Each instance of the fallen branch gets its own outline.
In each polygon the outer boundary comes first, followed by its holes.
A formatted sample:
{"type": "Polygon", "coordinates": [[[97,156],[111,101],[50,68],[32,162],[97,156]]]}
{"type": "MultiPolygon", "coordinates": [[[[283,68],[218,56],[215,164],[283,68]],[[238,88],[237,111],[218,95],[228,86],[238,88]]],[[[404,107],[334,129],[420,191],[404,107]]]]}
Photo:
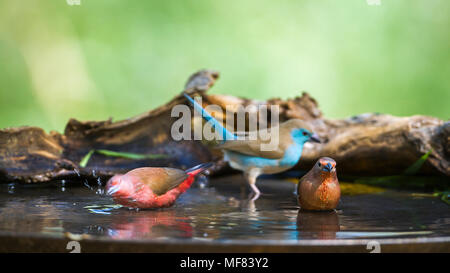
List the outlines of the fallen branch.
{"type": "MultiPolygon", "coordinates": [[[[145,166],[166,166],[185,168],[204,162],[213,160],[218,162],[214,172],[224,171],[226,165],[221,162],[221,152],[199,141],[174,141],[171,136],[171,125],[176,119],[171,117],[171,108],[178,104],[187,104],[183,96],[178,96],[166,104],[156,109],[132,118],[120,121],[82,122],[72,119],[68,123],[63,134],[55,132],[46,133],[42,129],[34,127],[20,127],[0,130],[0,182],[20,181],[30,183],[81,177],[87,178],[106,177],[125,172],[133,168],[145,166]],[[92,155],[87,166],[81,167],[79,163],[85,155],[94,150],[107,150],[122,153],[147,154],[162,154],[168,157],[138,158],[111,157],[107,155],[96,153],[92,155]]],[[[424,154],[431,150],[427,160],[420,170],[419,174],[450,177],[450,123],[428,116],[397,117],[379,114],[364,114],[342,120],[330,120],[323,118],[316,101],[305,92],[299,97],[287,100],[273,99],[262,102],[222,95],[207,95],[206,92],[218,78],[218,72],[205,70],[192,75],[186,85],[185,92],[202,95],[204,105],[215,104],[224,107],[228,105],[240,105],[263,104],[280,106],[280,122],[292,118],[298,118],[308,121],[324,142],[323,144],[306,144],[300,163],[296,168],[308,170],[319,156],[330,156],[337,160],[339,175],[393,175],[401,173],[424,154]]]]}

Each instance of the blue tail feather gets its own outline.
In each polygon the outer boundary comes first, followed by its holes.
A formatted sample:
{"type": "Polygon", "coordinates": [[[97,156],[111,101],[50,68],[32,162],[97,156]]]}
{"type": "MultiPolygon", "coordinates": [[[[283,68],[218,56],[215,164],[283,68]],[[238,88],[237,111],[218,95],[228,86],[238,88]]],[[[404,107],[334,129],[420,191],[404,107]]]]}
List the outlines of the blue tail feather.
{"type": "Polygon", "coordinates": [[[228,131],[225,127],[221,124],[209,113],[199,104],[193,99],[188,95],[184,92],[183,94],[189,101],[193,106],[196,111],[198,111],[207,122],[211,123],[212,127],[221,133],[224,141],[230,140],[237,139],[237,136],[228,131]]]}

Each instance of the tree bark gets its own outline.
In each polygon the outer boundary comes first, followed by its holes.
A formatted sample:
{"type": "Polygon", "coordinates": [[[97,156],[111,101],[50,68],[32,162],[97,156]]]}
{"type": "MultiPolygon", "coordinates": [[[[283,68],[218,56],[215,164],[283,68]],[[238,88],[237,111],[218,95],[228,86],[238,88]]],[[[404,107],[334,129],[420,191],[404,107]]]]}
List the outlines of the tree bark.
{"type": "MultiPolygon", "coordinates": [[[[130,119],[114,122],[110,120],[97,122],[93,121],[81,122],[71,118],[68,123],[63,134],[56,132],[47,133],[38,127],[19,127],[0,130],[0,182],[18,181],[32,183],[81,177],[91,179],[110,176],[143,166],[167,166],[179,168],[187,168],[202,162],[214,161],[218,163],[213,171],[217,173],[226,169],[226,165],[221,160],[221,152],[204,142],[193,140],[174,141],[171,136],[171,125],[177,118],[171,116],[172,107],[179,104],[189,104],[181,94],[163,106],[130,119]],[[104,149],[123,152],[146,154],[165,154],[167,158],[136,160],[94,154],[86,167],[81,168],[78,163],[92,149],[104,149]]],[[[225,108],[226,105],[278,105],[280,110],[280,122],[293,118],[306,120],[321,138],[323,143],[319,144],[307,143],[297,169],[308,170],[320,156],[328,156],[336,159],[339,175],[389,175],[400,174],[423,154],[432,149],[429,158],[420,170],[419,174],[450,177],[450,122],[427,116],[397,117],[383,114],[364,114],[341,120],[331,120],[323,117],[316,101],[306,93],[289,100],[273,99],[263,102],[223,95],[207,95],[206,91],[213,85],[220,75],[215,71],[203,70],[192,75],[187,82],[184,92],[202,96],[204,106],[212,103],[225,108]]]]}

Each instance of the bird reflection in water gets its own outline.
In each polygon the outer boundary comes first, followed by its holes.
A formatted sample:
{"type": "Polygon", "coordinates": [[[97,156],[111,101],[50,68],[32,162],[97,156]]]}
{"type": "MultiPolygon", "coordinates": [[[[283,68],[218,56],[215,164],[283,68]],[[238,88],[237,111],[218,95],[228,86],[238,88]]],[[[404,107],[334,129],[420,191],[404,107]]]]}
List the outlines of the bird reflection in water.
{"type": "Polygon", "coordinates": [[[298,239],[336,239],[336,232],[340,231],[339,218],[335,210],[329,211],[306,211],[300,209],[297,216],[297,221],[298,239]]]}
{"type": "Polygon", "coordinates": [[[170,237],[189,238],[193,236],[193,228],[189,222],[189,218],[181,216],[177,216],[174,210],[148,211],[140,211],[131,215],[129,210],[123,210],[123,213],[114,215],[110,228],[108,228],[108,235],[113,238],[118,239],[149,238],[158,238],[170,236],[170,237]]]}

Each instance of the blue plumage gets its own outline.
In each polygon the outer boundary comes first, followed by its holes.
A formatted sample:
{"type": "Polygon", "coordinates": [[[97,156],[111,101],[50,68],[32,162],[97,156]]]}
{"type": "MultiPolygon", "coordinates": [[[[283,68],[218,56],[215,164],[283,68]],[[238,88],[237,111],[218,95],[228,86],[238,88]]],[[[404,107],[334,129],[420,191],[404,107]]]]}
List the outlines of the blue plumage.
{"type": "Polygon", "coordinates": [[[230,166],[235,169],[242,170],[249,184],[255,193],[253,200],[257,199],[260,193],[258,189],[255,185],[257,177],[261,174],[271,174],[283,172],[293,167],[298,163],[302,153],[304,143],[310,140],[320,142],[317,135],[306,128],[310,127],[303,121],[294,119],[285,122],[276,127],[271,128],[270,130],[277,130],[278,134],[274,134],[278,137],[278,145],[272,150],[267,151],[261,147],[264,143],[262,139],[250,140],[238,140],[237,136],[230,132],[204,109],[194,100],[186,94],[184,95],[205,120],[211,123],[213,127],[221,133],[223,137],[223,143],[219,146],[224,153],[224,160],[229,162],[230,166]]]}
{"type": "Polygon", "coordinates": [[[237,139],[237,136],[231,133],[215,119],[199,104],[193,99],[185,93],[182,94],[189,100],[189,101],[193,106],[196,111],[198,111],[207,122],[211,123],[212,127],[217,130],[221,133],[223,137],[223,141],[237,139]]]}

